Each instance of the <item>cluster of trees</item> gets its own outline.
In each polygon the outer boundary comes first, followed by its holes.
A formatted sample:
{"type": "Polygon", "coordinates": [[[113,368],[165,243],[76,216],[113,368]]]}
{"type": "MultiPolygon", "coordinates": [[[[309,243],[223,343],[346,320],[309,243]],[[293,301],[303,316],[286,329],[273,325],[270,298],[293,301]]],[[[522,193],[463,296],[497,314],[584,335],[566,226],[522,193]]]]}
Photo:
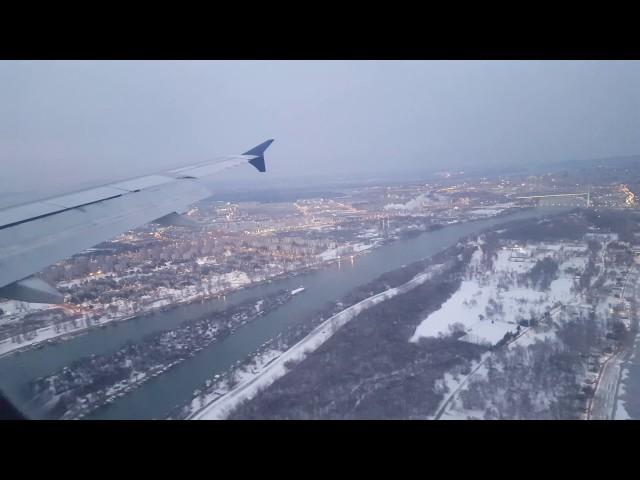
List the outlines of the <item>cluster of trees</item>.
{"type": "MultiPolygon", "coordinates": [[[[88,301],[93,301],[103,304],[108,304],[119,298],[125,298],[129,300],[135,300],[146,295],[153,295],[159,287],[179,289],[190,286],[197,286],[204,289],[208,286],[207,282],[203,287],[203,279],[208,279],[210,275],[229,273],[230,265],[220,266],[219,272],[214,273],[210,268],[204,269],[196,266],[192,269],[170,270],[158,270],[149,274],[134,275],[124,278],[117,278],[110,277],[98,278],[70,287],[60,287],[60,292],[70,294],[71,303],[80,303],[88,301]]],[[[229,286],[223,284],[210,286],[229,286]]]]}
{"type": "MultiPolygon", "coordinates": [[[[220,311],[211,312],[192,320],[185,321],[174,329],[156,332],[145,336],[136,342],[132,341],[115,351],[82,358],[54,372],[31,383],[31,387],[34,399],[44,405],[59,396],[51,415],[64,416],[73,415],[101,405],[109,392],[135,387],[137,380],[133,380],[137,374],[145,374],[146,378],[184,360],[219,339],[228,335],[241,325],[262,315],[254,308],[258,299],[254,298],[220,311]]],[[[290,291],[280,291],[262,299],[261,310],[266,312],[288,301],[291,297],[290,291]]],[[[230,373],[229,380],[234,378],[230,373]]]]}
{"type": "Polygon", "coordinates": [[[27,314],[17,322],[7,323],[0,325],[0,339],[12,338],[15,343],[21,343],[36,336],[38,329],[53,324],[54,327],[64,322],[71,321],[76,321],[81,315],[67,311],[62,308],[52,308],[47,310],[35,311],[27,314]]]}
{"type": "Polygon", "coordinates": [[[548,290],[551,284],[557,277],[559,266],[556,260],[550,257],[545,257],[544,259],[538,260],[532,269],[523,276],[528,281],[532,287],[542,291],[548,290]]]}
{"type": "Polygon", "coordinates": [[[573,214],[569,215],[557,216],[541,221],[524,220],[512,222],[507,225],[506,231],[501,234],[503,238],[524,242],[532,241],[535,242],[568,239],[576,240],[581,239],[588,230],[588,223],[580,214],[573,214]]]}
{"type": "Polygon", "coordinates": [[[580,412],[580,384],[578,379],[583,372],[583,367],[578,356],[568,353],[559,342],[546,340],[537,342],[527,347],[517,346],[510,349],[500,349],[486,362],[487,374],[486,378],[472,380],[467,388],[459,395],[464,409],[484,411],[484,419],[577,419],[580,412]]]}
{"type": "Polygon", "coordinates": [[[600,267],[596,263],[595,259],[592,254],[589,258],[585,268],[579,279],[578,285],[580,289],[585,290],[590,287],[594,277],[600,273],[600,267]]]}
{"type": "Polygon", "coordinates": [[[595,348],[601,344],[606,334],[604,325],[596,319],[595,313],[592,309],[587,315],[576,317],[572,320],[565,323],[557,330],[557,336],[571,352],[583,355],[589,354],[595,348]]]}
{"type": "Polygon", "coordinates": [[[492,271],[494,261],[497,257],[500,244],[500,235],[493,231],[491,231],[482,235],[483,242],[482,247],[482,266],[488,271],[492,271]]]}
{"type": "Polygon", "coordinates": [[[627,248],[626,246],[619,242],[611,242],[608,247],[609,251],[608,253],[612,255],[613,261],[616,265],[628,265],[634,262],[634,255],[631,249],[627,248]]]}
{"type": "Polygon", "coordinates": [[[482,410],[486,419],[578,419],[586,406],[588,390],[582,383],[589,366],[590,355],[601,350],[606,342],[605,328],[592,312],[586,315],[577,315],[572,319],[563,323],[557,331],[557,339],[546,339],[527,346],[516,345],[511,348],[500,348],[486,361],[487,377],[473,379],[460,395],[463,409],[482,410]]]}
{"type": "MultiPolygon", "coordinates": [[[[432,415],[445,394],[440,382],[444,373],[456,368],[468,371],[471,360],[477,360],[486,348],[458,341],[451,336],[439,338],[425,338],[416,344],[408,342],[417,326],[426,315],[440,307],[458,287],[465,262],[461,260],[451,264],[448,272],[404,294],[394,297],[363,312],[340,329],[326,342],[283,376],[252,399],[239,406],[229,417],[236,419],[262,418],[281,419],[360,419],[421,418],[432,415]]],[[[469,259],[472,250],[462,257],[469,259]]]]}
{"type": "Polygon", "coordinates": [[[584,212],[585,217],[591,224],[600,229],[618,234],[618,240],[632,243],[636,243],[635,233],[639,231],[638,219],[637,215],[632,215],[628,212],[611,210],[588,210],[584,212]]]}
{"type": "MultiPolygon", "coordinates": [[[[489,299],[485,308],[485,314],[488,319],[492,319],[493,317],[502,316],[503,312],[503,306],[502,302],[498,302],[492,298],[489,299]]],[[[481,317],[480,320],[484,320],[481,317]]]]}
{"type": "MultiPolygon", "coordinates": [[[[265,270],[265,266],[274,264],[298,268],[300,262],[323,250],[328,241],[300,239],[296,240],[286,236],[274,236],[269,244],[262,239],[240,240],[235,236],[208,235],[199,230],[170,229],[163,232],[164,238],[160,239],[153,238],[138,241],[135,245],[124,243],[113,243],[107,248],[88,254],[77,255],[68,260],[48,267],[42,274],[44,279],[51,283],[56,283],[85,277],[94,273],[114,274],[121,277],[134,268],[140,274],[151,274],[153,278],[146,279],[146,283],[162,281],[162,276],[158,269],[169,263],[180,267],[164,273],[174,275],[191,276],[193,280],[212,271],[216,273],[226,273],[232,270],[240,270],[249,273],[265,270]],[[196,265],[196,258],[207,256],[220,257],[220,262],[215,265],[196,265]],[[251,252],[238,252],[238,246],[251,247],[251,252]],[[282,251],[296,253],[290,258],[283,258],[282,251]],[[229,256],[224,254],[227,249],[236,254],[229,256]],[[302,244],[311,241],[311,245],[302,244]]],[[[100,291],[104,291],[106,284],[95,284],[90,291],[75,293],[80,288],[76,286],[68,290],[76,294],[73,301],[96,300],[100,291]]]]}

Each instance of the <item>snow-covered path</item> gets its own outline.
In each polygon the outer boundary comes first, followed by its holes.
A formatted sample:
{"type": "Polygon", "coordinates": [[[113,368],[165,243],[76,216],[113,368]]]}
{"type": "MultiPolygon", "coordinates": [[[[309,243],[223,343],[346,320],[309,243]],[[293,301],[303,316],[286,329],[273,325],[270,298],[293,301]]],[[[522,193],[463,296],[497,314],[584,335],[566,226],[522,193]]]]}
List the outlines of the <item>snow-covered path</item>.
{"type": "MultiPolygon", "coordinates": [[[[484,354],[480,361],[471,371],[470,373],[461,380],[457,386],[442,403],[433,418],[435,420],[439,420],[447,410],[453,400],[468,382],[486,362],[493,354],[491,351],[484,354]]],[[[518,342],[522,338],[526,336],[532,329],[527,328],[517,337],[513,339],[504,346],[508,348],[518,342]]]]}

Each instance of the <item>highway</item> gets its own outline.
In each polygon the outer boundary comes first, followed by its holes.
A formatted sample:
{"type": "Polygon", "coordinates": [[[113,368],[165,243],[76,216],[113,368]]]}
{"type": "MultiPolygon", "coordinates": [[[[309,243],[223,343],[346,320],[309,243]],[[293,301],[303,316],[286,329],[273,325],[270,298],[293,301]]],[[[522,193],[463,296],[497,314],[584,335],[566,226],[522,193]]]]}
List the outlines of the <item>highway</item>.
{"type": "Polygon", "coordinates": [[[622,360],[621,362],[622,353],[619,352],[608,359],[601,369],[595,393],[588,412],[588,419],[593,420],[609,420],[613,418],[613,414],[617,398],[618,385],[620,377],[621,368],[622,360]]]}
{"type": "MultiPolygon", "coordinates": [[[[609,420],[614,419],[615,410],[617,401],[619,386],[621,379],[622,366],[628,355],[630,350],[628,345],[623,345],[621,349],[605,361],[599,373],[593,398],[590,403],[587,410],[587,419],[592,420],[609,420]]],[[[621,300],[625,302],[625,296],[626,288],[633,273],[637,274],[636,267],[631,267],[627,275],[622,291],[621,300]]],[[[634,286],[631,290],[630,296],[635,297],[637,286],[637,282],[633,282],[634,286]]],[[[631,319],[630,305],[630,299],[626,299],[629,319],[631,319]]],[[[632,327],[633,332],[636,327],[632,327]]],[[[635,323],[636,319],[631,320],[635,323]]],[[[634,279],[638,277],[635,274],[634,279]]]]}

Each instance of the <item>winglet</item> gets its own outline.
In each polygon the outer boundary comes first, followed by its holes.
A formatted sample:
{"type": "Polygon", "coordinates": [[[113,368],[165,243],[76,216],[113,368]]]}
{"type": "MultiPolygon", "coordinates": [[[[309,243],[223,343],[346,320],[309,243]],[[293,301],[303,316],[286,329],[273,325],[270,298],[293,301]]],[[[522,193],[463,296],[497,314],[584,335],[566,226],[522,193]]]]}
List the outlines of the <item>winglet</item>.
{"type": "Polygon", "coordinates": [[[266,172],[266,167],[264,157],[264,153],[274,140],[270,139],[244,153],[243,155],[252,155],[258,157],[248,161],[259,171],[262,172],[266,172]]]}

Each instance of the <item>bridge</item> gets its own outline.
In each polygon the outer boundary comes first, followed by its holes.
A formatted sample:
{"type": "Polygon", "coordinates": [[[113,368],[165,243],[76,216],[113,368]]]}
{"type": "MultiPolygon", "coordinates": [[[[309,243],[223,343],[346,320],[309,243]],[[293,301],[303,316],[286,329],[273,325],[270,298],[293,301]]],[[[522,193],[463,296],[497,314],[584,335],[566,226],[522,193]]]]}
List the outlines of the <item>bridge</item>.
{"type": "Polygon", "coordinates": [[[516,197],[516,199],[523,200],[532,200],[537,201],[539,205],[544,206],[583,206],[590,207],[590,191],[579,193],[552,194],[540,195],[524,196],[516,197]],[[584,202],[574,202],[575,197],[582,199],[584,202]]]}

